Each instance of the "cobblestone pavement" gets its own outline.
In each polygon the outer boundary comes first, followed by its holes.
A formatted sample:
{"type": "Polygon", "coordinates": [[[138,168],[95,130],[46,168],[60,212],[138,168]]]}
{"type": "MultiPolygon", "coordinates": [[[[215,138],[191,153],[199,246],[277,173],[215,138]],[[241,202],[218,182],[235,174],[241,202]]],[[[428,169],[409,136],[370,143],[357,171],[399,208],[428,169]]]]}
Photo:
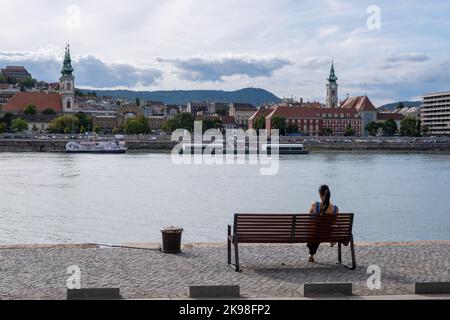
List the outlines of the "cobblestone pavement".
{"type": "MultiPolygon", "coordinates": [[[[72,265],[79,265],[82,271],[82,284],[83,288],[102,287],[120,287],[124,298],[187,298],[187,288],[191,285],[240,285],[243,295],[256,298],[271,297],[299,297],[300,284],[318,282],[353,282],[355,295],[399,295],[412,294],[414,282],[435,281],[450,281],[450,241],[435,241],[431,242],[367,244],[358,244],[356,250],[358,267],[355,272],[335,264],[337,260],[337,250],[324,243],[317,256],[318,264],[307,264],[307,248],[303,245],[257,245],[241,246],[241,263],[244,271],[238,274],[226,265],[226,247],[222,244],[187,245],[181,255],[168,255],[153,249],[148,250],[100,248],[93,246],[0,247],[0,299],[65,299],[66,293],[67,268],[72,265]],[[367,269],[371,265],[378,265],[382,271],[382,290],[370,291],[366,284],[368,278],[367,269]]],[[[348,248],[343,247],[344,263],[350,263],[350,254],[348,248]]]]}

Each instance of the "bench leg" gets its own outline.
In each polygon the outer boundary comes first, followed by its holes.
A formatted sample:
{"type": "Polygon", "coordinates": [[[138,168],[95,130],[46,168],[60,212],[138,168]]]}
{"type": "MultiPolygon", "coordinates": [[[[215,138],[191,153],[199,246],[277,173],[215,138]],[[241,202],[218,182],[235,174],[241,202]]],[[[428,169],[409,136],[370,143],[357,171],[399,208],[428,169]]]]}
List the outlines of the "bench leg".
{"type": "Polygon", "coordinates": [[[232,250],[231,246],[232,244],[230,239],[231,235],[231,226],[228,226],[227,245],[227,252],[228,256],[227,257],[228,265],[231,265],[232,263],[232,250]]]}
{"type": "Polygon", "coordinates": [[[342,243],[339,242],[338,247],[338,264],[342,264],[342,243]]]}
{"type": "Polygon", "coordinates": [[[240,272],[240,268],[239,255],[239,250],[237,242],[235,245],[235,270],[236,272],[240,272]]]}
{"type": "Polygon", "coordinates": [[[355,249],[353,237],[352,235],[351,240],[351,248],[352,262],[352,266],[351,270],[355,270],[357,266],[356,264],[355,249]]]}

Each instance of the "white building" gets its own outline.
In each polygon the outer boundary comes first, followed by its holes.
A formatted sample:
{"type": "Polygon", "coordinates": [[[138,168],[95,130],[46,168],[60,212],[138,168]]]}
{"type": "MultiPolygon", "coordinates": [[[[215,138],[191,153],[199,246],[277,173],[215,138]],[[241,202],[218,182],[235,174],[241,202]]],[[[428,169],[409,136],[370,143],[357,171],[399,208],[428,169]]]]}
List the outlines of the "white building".
{"type": "Polygon", "coordinates": [[[428,134],[433,135],[450,135],[450,91],[447,92],[427,94],[423,96],[421,112],[422,128],[426,128],[428,134]]]}

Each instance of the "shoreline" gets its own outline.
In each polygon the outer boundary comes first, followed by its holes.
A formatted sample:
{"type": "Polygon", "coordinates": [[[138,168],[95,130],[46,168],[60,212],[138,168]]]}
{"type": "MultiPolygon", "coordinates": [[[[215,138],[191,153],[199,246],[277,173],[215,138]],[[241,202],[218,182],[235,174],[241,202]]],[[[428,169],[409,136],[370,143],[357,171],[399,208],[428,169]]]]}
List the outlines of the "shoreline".
{"type": "MultiPolygon", "coordinates": [[[[313,153],[369,153],[428,154],[450,154],[450,143],[422,144],[410,144],[384,143],[380,144],[374,143],[328,143],[324,144],[308,143],[304,143],[305,148],[313,153]]],[[[64,140],[37,141],[35,140],[0,140],[0,153],[65,153],[65,146],[68,141],[64,140]]],[[[170,154],[177,143],[169,142],[128,141],[127,140],[128,154],[170,154]]]]}
{"type": "MultiPolygon", "coordinates": [[[[88,243],[70,244],[0,244],[0,250],[19,250],[42,249],[59,249],[70,250],[97,249],[101,248],[124,249],[143,249],[154,250],[160,248],[161,244],[152,242],[154,243],[124,243],[120,245],[112,245],[88,243]]],[[[408,246],[422,246],[445,245],[450,245],[450,240],[420,240],[416,241],[385,242],[375,241],[377,242],[360,241],[356,241],[354,245],[361,247],[382,247],[391,246],[395,247],[408,246]]],[[[192,243],[181,244],[184,249],[209,248],[222,248],[226,246],[226,242],[196,242],[192,243]]],[[[279,246],[279,244],[242,244],[243,247],[274,247],[279,246]]],[[[303,244],[293,244],[289,246],[300,246],[303,244]]]]}

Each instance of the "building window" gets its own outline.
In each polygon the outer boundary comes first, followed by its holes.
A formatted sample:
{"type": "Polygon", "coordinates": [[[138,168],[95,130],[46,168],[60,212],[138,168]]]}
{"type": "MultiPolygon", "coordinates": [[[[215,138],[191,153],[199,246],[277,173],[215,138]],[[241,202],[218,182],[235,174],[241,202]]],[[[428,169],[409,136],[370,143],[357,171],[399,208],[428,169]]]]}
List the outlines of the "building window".
{"type": "Polygon", "coordinates": [[[71,102],[69,99],[66,103],[66,107],[67,109],[71,109],[71,102]]]}
{"type": "Polygon", "coordinates": [[[72,89],[71,83],[69,81],[66,85],[66,89],[67,91],[71,91],[72,89]]]}

